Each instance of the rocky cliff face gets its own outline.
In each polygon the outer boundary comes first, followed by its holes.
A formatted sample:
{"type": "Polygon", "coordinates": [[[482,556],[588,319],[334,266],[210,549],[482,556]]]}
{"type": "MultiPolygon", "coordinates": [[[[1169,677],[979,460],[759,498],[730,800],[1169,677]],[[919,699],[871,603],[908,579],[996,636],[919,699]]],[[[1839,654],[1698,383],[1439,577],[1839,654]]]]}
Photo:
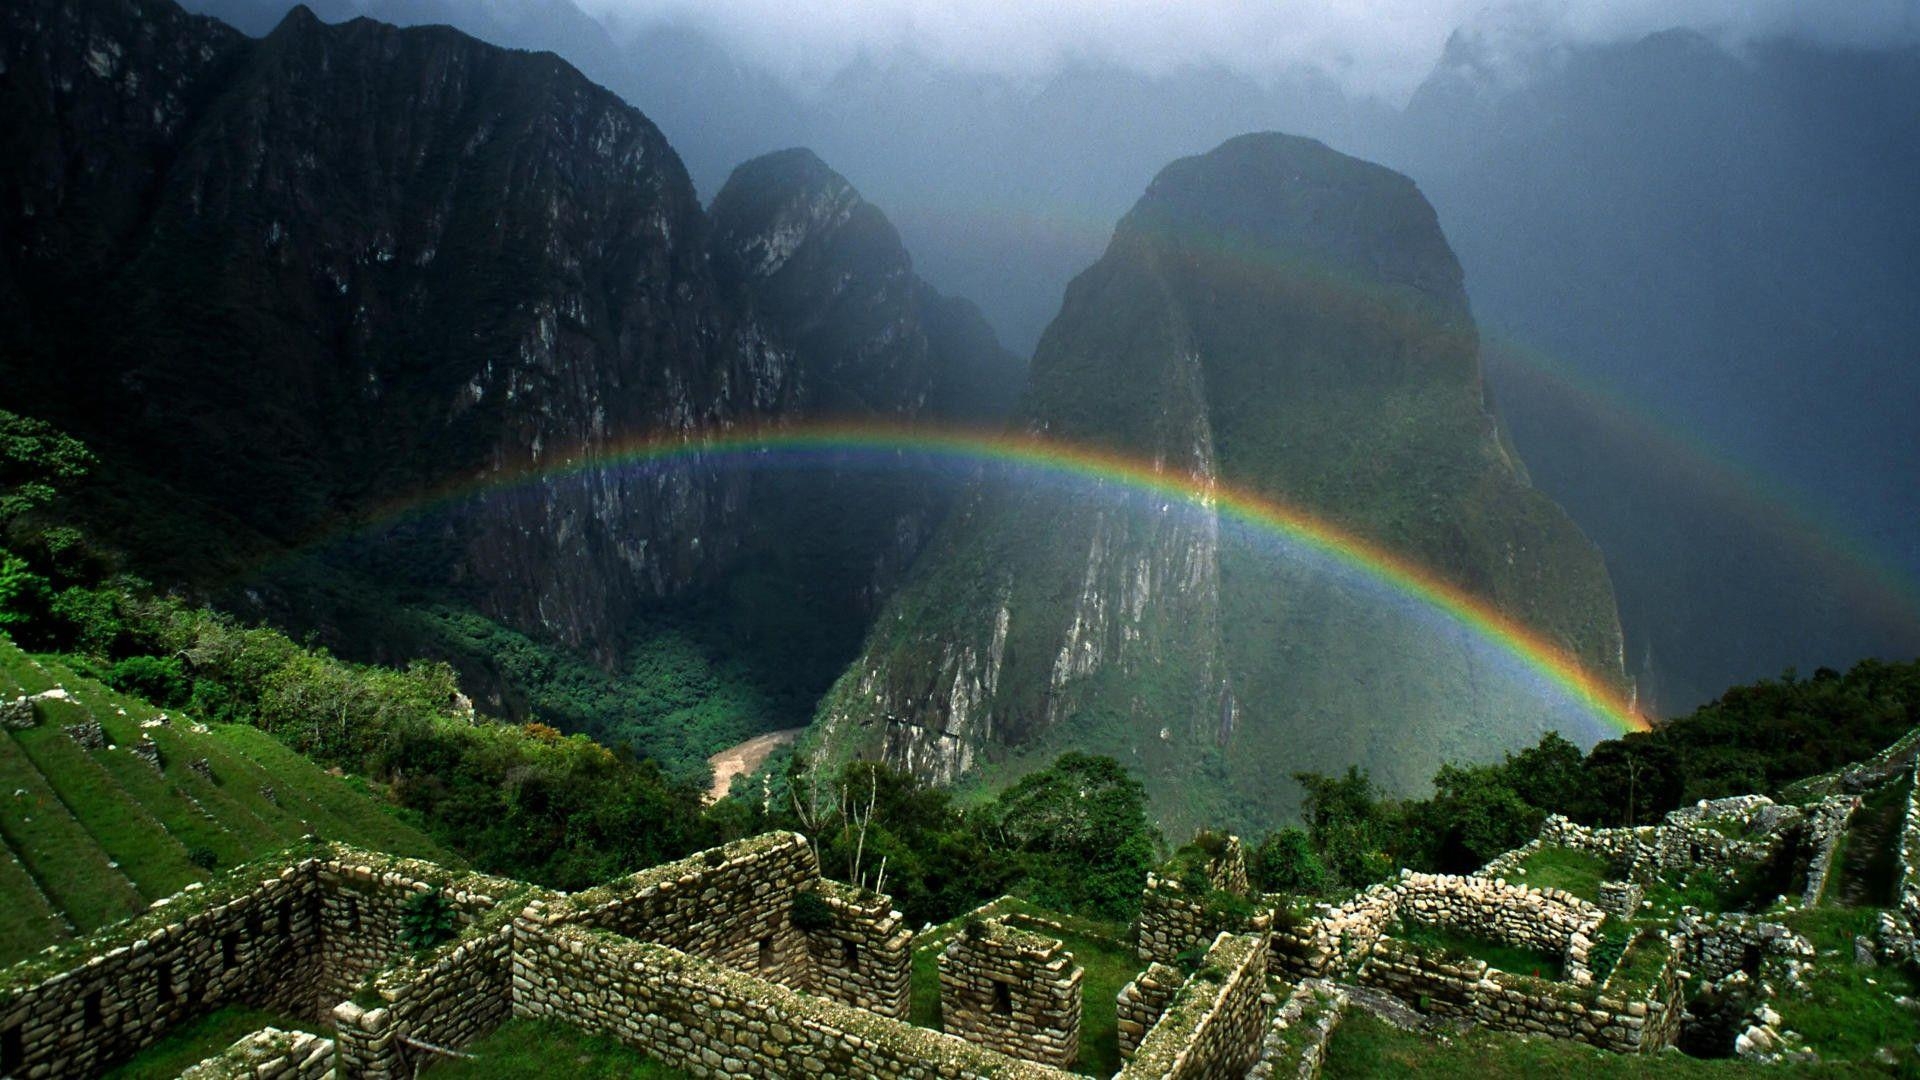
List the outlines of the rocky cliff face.
{"type": "MultiPolygon", "coordinates": [[[[551,55],[507,52],[443,28],[396,29],[364,18],[329,27],[300,7],[260,41],[159,0],[28,0],[0,12],[0,102],[10,113],[0,188],[6,247],[0,266],[0,405],[56,421],[98,446],[129,482],[127,499],[106,508],[149,569],[164,577],[202,579],[299,548],[429,492],[560,464],[642,434],[658,437],[837,409],[915,418],[962,363],[1006,364],[1006,353],[948,306],[921,314],[927,293],[885,219],[826,168],[761,177],[758,196],[783,207],[827,198],[825,217],[726,217],[719,241],[676,154],[649,120],[551,55]],[[798,263],[761,281],[739,268],[737,254],[788,246],[798,263]],[[171,519],[189,544],[158,543],[171,519]]],[[[538,482],[387,531],[366,553],[410,580],[457,593],[489,617],[610,660],[639,607],[723,580],[743,555],[760,488],[748,473],[696,458],[675,465],[538,482]]],[[[903,561],[894,521],[881,514],[888,566],[903,561]]]]}
{"type": "Polygon", "coordinates": [[[1020,364],[995,342],[991,331],[970,304],[942,296],[914,273],[911,259],[891,221],[808,149],[794,149],[761,156],[738,167],[712,203],[715,271],[725,285],[747,294],[763,320],[778,328],[795,349],[797,390],[803,409],[815,416],[911,419],[921,416],[1005,415],[1021,385],[1020,364]]]}
{"type": "MultiPolygon", "coordinates": [[[[823,708],[816,735],[831,753],[878,753],[936,779],[1004,775],[1064,747],[1113,753],[1145,774],[1163,818],[1177,825],[1205,819],[1267,825],[1293,811],[1292,771],[1363,765],[1393,788],[1416,789],[1444,760],[1484,756],[1558,727],[1594,739],[1488,645],[1281,538],[1198,509],[1104,484],[1035,484],[1018,477],[988,479],[953,517],[823,708]]],[[[1220,481],[1286,501],[1398,551],[1484,597],[1622,683],[1618,621],[1600,557],[1554,505],[1528,488],[1481,393],[1478,345],[1459,270],[1428,206],[1408,179],[1297,138],[1248,135],[1166,168],[1117,230],[1105,257],[1073,283],[1037,354],[1021,413],[1033,433],[1117,450],[1199,484],[1220,481]]]]}

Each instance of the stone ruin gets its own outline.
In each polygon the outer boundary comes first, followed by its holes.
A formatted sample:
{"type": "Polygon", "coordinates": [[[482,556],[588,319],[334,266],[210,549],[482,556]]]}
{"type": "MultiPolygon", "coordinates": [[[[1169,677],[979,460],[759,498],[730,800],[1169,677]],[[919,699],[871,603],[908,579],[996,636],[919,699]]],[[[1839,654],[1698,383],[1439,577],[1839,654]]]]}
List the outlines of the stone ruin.
{"type": "MultiPolygon", "coordinates": [[[[159,901],[148,914],[17,965],[0,978],[0,1076],[91,1075],[128,1058],[191,1018],[236,1001],[310,1019],[311,1031],[260,1030],[189,1070],[194,1079],[409,1076],[515,1017],[542,1018],[610,1036],[693,1076],[1066,1079],[1079,1049],[1084,972],[1043,922],[984,917],[967,924],[938,955],[942,1032],[908,1024],[914,936],[887,896],[824,879],[806,838],[776,832],[723,846],[575,894],[317,842],[159,901]],[[419,952],[401,943],[401,914],[423,894],[438,894],[458,918],[453,939],[419,952]]],[[[1680,987],[1690,972],[1718,986],[1789,984],[1812,958],[1811,946],[1784,926],[1755,916],[1683,912],[1668,932],[1638,931],[1610,967],[1595,966],[1596,928],[1638,911],[1644,886],[1664,867],[1732,867],[1790,857],[1810,881],[1797,903],[1815,903],[1859,797],[1842,791],[1805,807],[1752,798],[1697,804],[1650,828],[1591,829],[1553,818],[1537,839],[1468,876],[1403,873],[1341,902],[1308,907],[1251,892],[1240,842],[1226,837],[1207,859],[1202,893],[1190,864],[1148,876],[1135,945],[1146,967],[1114,1000],[1122,1067],[1115,1080],[1218,1080],[1315,1075],[1350,1000],[1396,1000],[1441,1018],[1637,1054],[1672,1046],[1686,1017],[1680,987]],[[1529,855],[1554,844],[1599,854],[1619,870],[1598,892],[1599,903],[1510,881],[1529,855]],[[1554,957],[1558,972],[1520,975],[1398,932],[1400,926],[1450,931],[1554,957]]],[[[1920,960],[1920,791],[1910,790],[1901,848],[1900,904],[1872,946],[1888,957],[1920,960]]],[[[1783,1047],[1764,1004],[1734,1029],[1743,1054],[1777,1059],[1783,1047]]]]}
{"type": "Polygon", "coordinates": [[[955,936],[938,958],[942,1029],[1018,1058],[1070,1069],[1078,1057],[1083,1006],[1081,989],[1084,972],[1060,941],[1008,926],[1001,920],[968,922],[962,933],[955,936]]]}
{"type": "MultiPolygon", "coordinates": [[[[14,966],[0,983],[0,1076],[90,1076],[129,1058],[185,1022],[227,1004],[242,1003],[310,1019],[311,1031],[262,1030],[196,1066],[193,1077],[406,1077],[514,1017],[544,1018],[610,1036],[693,1076],[1064,1079],[1078,1051],[1082,971],[1058,940],[998,923],[958,937],[941,957],[943,1032],[907,1024],[913,936],[886,896],[823,879],[811,844],[796,834],[776,833],[733,843],[573,895],[322,842],[246,866],[156,903],[149,913],[14,966]],[[458,919],[453,939],[419,952],[402,942],[402,914],[424,894],[438,894],[458,919]]],[[[1142,1034],[1124,1080],[1240,1076],[1253,1059],[1267,1019],[1265,938],[1222,934],[1200,973],[1179,982],[1142,1034]]]]}

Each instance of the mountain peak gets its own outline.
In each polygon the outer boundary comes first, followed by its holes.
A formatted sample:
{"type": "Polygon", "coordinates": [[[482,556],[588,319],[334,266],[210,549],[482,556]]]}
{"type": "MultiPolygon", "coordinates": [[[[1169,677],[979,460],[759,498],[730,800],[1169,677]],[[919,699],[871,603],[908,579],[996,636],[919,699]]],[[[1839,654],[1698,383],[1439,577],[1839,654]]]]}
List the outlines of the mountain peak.
{"type": "Polygon", "coordinates": [[[1117,233],[1147,238],[1176,250],[1199,246],[1216,251],[1227,249],[1264,263],[1313,268],[1343,277],[1362,277],[1416,289],[1449,308],[1467,309],[1463,274],[1441,231],[1435,212],[1411,179],[1391,169],[1340,153],[1314,139],[1267,131],[1232,138],[1207,153],[1177,160],[1158,173],[1117,233]]]}

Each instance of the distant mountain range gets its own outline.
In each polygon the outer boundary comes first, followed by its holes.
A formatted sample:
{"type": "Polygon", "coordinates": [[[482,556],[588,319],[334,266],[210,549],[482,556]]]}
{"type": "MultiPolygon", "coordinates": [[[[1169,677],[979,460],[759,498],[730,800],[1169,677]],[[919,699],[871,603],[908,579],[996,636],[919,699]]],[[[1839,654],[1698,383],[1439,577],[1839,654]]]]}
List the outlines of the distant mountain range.
{"type": "MultiPolygon", "coordinates": [[[[736,162],[780,146],[809,145],[889,209],[927,278],[976,299],[1004,339],[1024,352],[1056,313],[1064,284],[1104,251],[1111,227],[1163,163],[1250,130],[1289,130],[1406,172],[1431,198],[1466,271],[1467,289],[1490,343],[1488,378],[1538,482],[1601,544],[1621,595],[1630,663],[1651,705],[1678,712],[1734,682],[1871,655],[1920,654],[1920,494],[1910,466],[1920,435],[1907,403],[1920,396],[1914,353],[1920,246],[1919,49],[1852,50],[1790,41],[1755,42],[1737,54],[1690,31],[1604,44],[1555,44],[1491,11],[1455,35],[1431,76],[1404,108],[1350,97],[1315,75],[1279,76],[1266,85],[1211,69],[1148,76],[1093,63],[1070,65],[1037,87],[948,69],[927,58],[862,59],[817,91],[801,95],[694,30],[668,25],[601,28],[566,0],[439,6],[393,2],[370,9],[395,21],[447,21],[498,43],[557,50],[661,123],[703,191],[716,191],[736,162]]],[[[275,24],[287,0],[219,0],[254,33],[275,24]]]]}

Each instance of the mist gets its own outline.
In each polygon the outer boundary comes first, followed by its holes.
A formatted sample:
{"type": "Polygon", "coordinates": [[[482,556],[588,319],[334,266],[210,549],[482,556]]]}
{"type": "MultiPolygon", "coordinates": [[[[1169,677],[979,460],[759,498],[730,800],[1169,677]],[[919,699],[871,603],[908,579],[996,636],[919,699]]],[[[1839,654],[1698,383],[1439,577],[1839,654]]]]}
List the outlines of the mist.
{"type": "Polygon", "coordinates": [[[1811,3],[1795,0],[1548,0],[1488,6],[1483,0],[1337,0],[1312,4],[1233,0],[1178,4],[1155,0],[1062,0],[1041,5],[1009,0],[952,4],[934,0],[850,0],[829,5],[796,5],[767,0],[715,4],[692,0],[583,0],[584,7],[624,34],[639,34],[655,24],[670,23],[708,32],[739,58],[776,73],[798,90],[820,93],[851,63],[927,62],[954,71],[1039,83],[1067,68],[1098,65],[1155,77],[1196,69],[1214,69],[1266,85],[1306,73],[1327,78],[1345,92],[1403,104],[1437,62],[1450,35],[1461,29],[1533,48],[1611,43],[1674,28],[1695,30],[1733,47],[1784,35],[1832,45],[1879,47],[1914,41],[1920,5],[1911,0],[1811,3]]]}

